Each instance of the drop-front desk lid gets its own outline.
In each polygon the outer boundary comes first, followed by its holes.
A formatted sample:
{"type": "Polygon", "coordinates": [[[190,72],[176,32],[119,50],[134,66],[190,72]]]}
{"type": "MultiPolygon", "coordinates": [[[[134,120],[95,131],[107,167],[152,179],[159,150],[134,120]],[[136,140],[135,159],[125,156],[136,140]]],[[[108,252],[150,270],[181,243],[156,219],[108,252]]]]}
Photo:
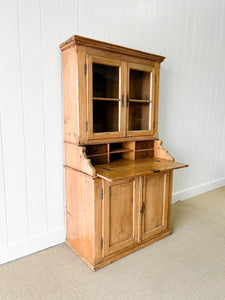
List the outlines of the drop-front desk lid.
{"type": "Polygon", "coordinates": [[[95,166],[96,170],[97,176],[109,181],[113,181],[137,176],[148,175],[155,173],[158,173],[163,171],[177,169],[181,168],[188,167],[188,165],[176,162],[163,159],[153,158],[148,158],[146,159],[142,159],[133,161],[131,160],[121,160],[109,163],[110,164],[99,165],[95,166]]]}

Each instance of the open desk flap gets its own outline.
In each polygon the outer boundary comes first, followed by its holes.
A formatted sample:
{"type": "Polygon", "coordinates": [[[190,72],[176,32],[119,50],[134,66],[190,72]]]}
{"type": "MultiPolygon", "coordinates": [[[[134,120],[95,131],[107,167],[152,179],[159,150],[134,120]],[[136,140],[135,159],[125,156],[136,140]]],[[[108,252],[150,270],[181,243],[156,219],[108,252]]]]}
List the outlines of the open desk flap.
{"type": "Polygon", "coordinates": [[[103,165],[99,165],[95,166],[96,170],[97,176],[109,181],[113,181],[137,176],[148,175],[161,172],[162,171],[177,169],[181,168],[188,167],[188,165],[163,159],[152,158],[150,159],[143,159],[134,161],[130,160],[122,160],[103,165]]]}

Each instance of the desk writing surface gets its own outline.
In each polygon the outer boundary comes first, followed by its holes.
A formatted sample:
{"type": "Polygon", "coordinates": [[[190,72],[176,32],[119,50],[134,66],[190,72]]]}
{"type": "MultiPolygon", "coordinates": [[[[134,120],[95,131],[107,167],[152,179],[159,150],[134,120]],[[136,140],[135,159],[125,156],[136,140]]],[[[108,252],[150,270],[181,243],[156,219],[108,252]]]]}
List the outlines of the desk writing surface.
{"type": "Polygon", "coordinates": [[[125,160],[125,159],[112,162],[108,164],[100,165],[95,166],[96,170],[97,176],[109,181],[113,181],[137,176],[149,175],[163,171],[177,169],[187,167],[188,165],[176,162],[163,159],[153,158],[146,158],[148,159],[143,159],[132,161],[134,160],[125,160]]]}

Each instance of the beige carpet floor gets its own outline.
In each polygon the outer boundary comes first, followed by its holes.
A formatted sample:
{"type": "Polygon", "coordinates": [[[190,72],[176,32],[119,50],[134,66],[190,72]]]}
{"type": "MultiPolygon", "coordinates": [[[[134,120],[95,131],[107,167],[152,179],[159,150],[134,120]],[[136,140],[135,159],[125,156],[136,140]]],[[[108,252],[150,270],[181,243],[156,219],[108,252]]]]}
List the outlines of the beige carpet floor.
{"type": "Polygon", "coordinates": [[[96,272],[92,272],[65,244],[54,247],[4,265],[0,266],[0,299],[92,299],[174,299],[205,299],[216,300],[225,299],[225,187],[224,187],[175,204],[172,209],[173,234],[162,240],[124,258],[96,272]]]}

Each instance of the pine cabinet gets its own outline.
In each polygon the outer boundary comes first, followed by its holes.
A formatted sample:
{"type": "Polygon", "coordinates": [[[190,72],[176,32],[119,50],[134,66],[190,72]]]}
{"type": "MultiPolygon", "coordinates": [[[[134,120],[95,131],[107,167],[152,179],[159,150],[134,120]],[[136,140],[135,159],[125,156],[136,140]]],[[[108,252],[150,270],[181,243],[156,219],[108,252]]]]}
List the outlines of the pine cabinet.
{"type": "Polygon", "coordinates": [[[101,268],[120,258],[167,236],[171,233],[170,221],[171,211],[172,184],[173,170],[188,166],[177,162],[162,146],[162,142],[158,138],[158,109],[160,64],[164,61],[164,57],[98,41],[78,36],[74,36],[61,44],[63,77],[64,118],[65,179],[67,243],[88,266],[94,270],[101,268]]]}

